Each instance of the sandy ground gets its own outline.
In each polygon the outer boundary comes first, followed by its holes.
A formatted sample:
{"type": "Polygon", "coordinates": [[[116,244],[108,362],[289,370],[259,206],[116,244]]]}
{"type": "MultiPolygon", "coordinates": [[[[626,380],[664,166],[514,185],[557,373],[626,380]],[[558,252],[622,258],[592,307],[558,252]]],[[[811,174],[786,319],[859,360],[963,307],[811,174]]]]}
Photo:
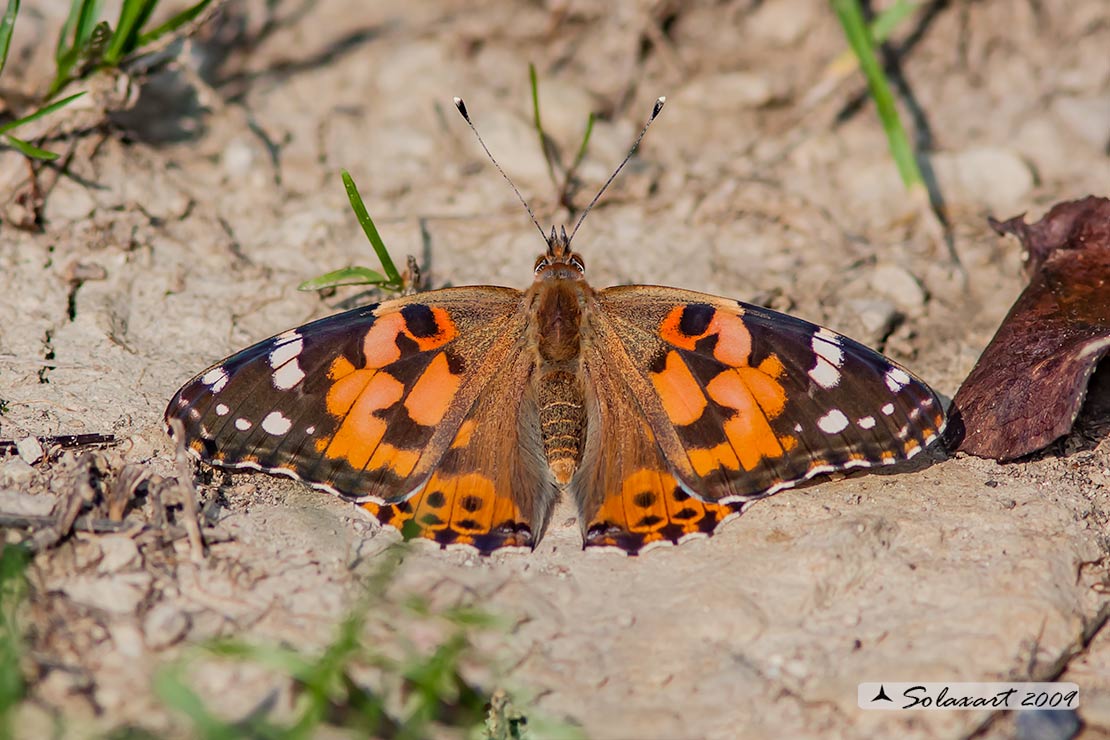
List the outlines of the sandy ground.
{"type": "MultiPolygon", "coordinates": [[[[694,288],[786,309],[875,345],[951,397],[1022,287],[1018,244],[991,234],[985,216],[1039,215],[1056,201],[1110,192],[1110,7],[1102,0],[937,2],[896,37],[905,89],[950,217],[952,250],[901,187],[859,79],[825,84],[823,74],[845,45],[830,10],[811,0],[718,3],[452,2],[397,3],[323,0],[279,3],[268,21],[263,3],[233,3],[184,60],[209,86],[199,91],[177,72],[153,78],[113,134],[75,144],[68,175],[48,183],[41,233],[0,226],[0,437],[111,432],[124,441],[105,453],[111,477],[129,463],[172,476],[173,452],[160,424],[165,401],[193,373],[248,343],[370,298],[348,289],[328,297],[296,292],[297,282],[333,268],[374,261],[345,200],[337,170],[349,168],[394,255],[417,254],[433,287],[478,283],[525,287],[542,242],[450,104],[463,95],[487,142],[545,222],[564,220],[529,123],[528,61],[537,63],[548,133],[572,152],[589,110],[600,113],[576,202],[583,204],[620,158],[659,94],[669,101],[635,160],[575,239],[595,287],[636,281],[694,288]]],[[[572,512],[562,509],[536,552],[489,557],[421,548],[408,557],[395,587],[477,604],[510,617],[518,627],[488,646],[540,712],[581,725],[590,737],[962,737],[977,733],[990,718],[981,712],[867,713],[856,708],[856,683],[867,680],[1074,680],[1081,684],[1085,738],[1110,734],[1110,641],[1101,633],[1084,649],[1107,599],[1110,450],[1104,407],[1081,418],[1079,432],[1029,461],[1008,465],[941,454],[909,471],[828,481],[763,501],[714,537],[634,558],[582,551],[572,512]]],[[[21,725],[29,737],[55,709],[90,732],[130,723],[165,733],[176,723],[149,691],[152,672],[186,645],[218,634],[323,645],[380,549],[393,539],[350,506],[285,479],[209,474],[199,477],[202,504],[227,537],[194,563],[183,540],[163,549],[122,536],[78,535],[36,557],[31,649],[37,676],[21,725]]],[[[0,459],[0,508],[44,513],[73,489],[73,453],[28,465],[17,458],[0,459]]],[[[65,1],[24,9],[5,83],[41,89],[65,1]]],[[[198,684],[219,709],[242,716],[268,693],[267,679],[215,664],[198,684]]],[[[26,171],[17,155],[2,151],[0,192],[8,202],[26,171]]],[[[1004,716],[980,732],[987,737],[1029,732],[1004,716]]]]}

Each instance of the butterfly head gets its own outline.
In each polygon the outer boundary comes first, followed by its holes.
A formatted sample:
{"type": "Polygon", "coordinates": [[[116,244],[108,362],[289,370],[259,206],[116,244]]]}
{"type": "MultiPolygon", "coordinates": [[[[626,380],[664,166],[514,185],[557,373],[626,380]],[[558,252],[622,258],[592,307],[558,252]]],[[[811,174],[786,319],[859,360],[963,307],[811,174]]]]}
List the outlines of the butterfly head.
{"type": "Polygon", "coordinates": [[[567,234],[565,228],[560,228],[558,233],[553,225],[550,235],[545,237],[547,244],[547,251],[537,258],[534,269],[537,282],[548,280],[583,280],[585,270],[584,259],[570,248],[570,239],[567,234]]]}

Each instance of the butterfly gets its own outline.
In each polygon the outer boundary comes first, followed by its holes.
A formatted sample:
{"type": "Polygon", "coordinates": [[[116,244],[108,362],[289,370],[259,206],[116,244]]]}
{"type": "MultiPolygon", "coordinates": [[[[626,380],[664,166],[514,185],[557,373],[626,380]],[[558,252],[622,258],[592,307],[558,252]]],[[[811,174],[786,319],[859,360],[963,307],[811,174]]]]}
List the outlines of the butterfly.
{"type": "Polygon", "coordinates": [[[500,548],[534,548],[544,534],[557,498],[566,494],[576,504],[585,547],[609,547],[634,555],[654,545],[708,535],[755,501],[823,473],[897,463],[918,454],[942,433],[946,418],[934,391],[902,367],[859,343],[798,318],[734,300],[665,286],[631,285],[594,290],[585,279],[585,263],[564,230],[551,229],[528,290],[488,286],[444,288],[383,301],[306,324],[246,348],[200,373],[176,393],[166,409],[166,421],[179,420],[185,446],[199,459],[217,466],[286,475],[355,502],[382,523],[443,546],[470,546],[485,555],[500,548]]]}

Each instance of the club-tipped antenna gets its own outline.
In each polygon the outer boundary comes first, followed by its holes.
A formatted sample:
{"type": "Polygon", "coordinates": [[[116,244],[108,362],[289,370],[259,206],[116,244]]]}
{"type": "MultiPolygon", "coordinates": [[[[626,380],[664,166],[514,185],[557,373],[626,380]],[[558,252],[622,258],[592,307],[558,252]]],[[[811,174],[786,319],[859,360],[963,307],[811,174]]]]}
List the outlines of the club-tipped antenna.
{"type": "Polygon", "coordinates": [[[508,183],[520,201],[543,238],[547,241],[547,236],[537,220],[531,207],[521,194],[511,179],[495,159],[472,122],[468,114],[465,103],[460,97],[454,97],[454,103],[460,113],[471,129],[490,160],[508,183]]]}
{"type": "Polygon", "coordinates": [[[611,175],[579,217],[568,241],[572,241],[578,229],[588,214],[636,151],[648,129],[661,111],[666,101],[665,96],[661,96],[655,102],[652,113],[647,121],[624,159],[611,175]]]}

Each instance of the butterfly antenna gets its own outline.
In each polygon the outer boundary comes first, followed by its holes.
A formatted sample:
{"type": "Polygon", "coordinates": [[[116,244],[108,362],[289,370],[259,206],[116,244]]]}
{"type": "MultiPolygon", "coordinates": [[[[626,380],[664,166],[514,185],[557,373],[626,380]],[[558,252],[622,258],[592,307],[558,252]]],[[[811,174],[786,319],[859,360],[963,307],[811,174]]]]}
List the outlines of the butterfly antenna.
{"type": "Polygon", "coordinates": [[[666,97],[659,97],[655,102],[652,113],[624,159],[607,180],[580,216],[570,236],[571,241],[587,215],[598,201],[602,195],[634,154],[647,131],[662,109],[666,101],[666,97]]]}
{"type": "Polygon", "coordinates": [[[546,241],[547,237],[535,216],[533,211],[530,206],[521,194],[511,179],[499,164],[485,144],[476,128],[469,117],[464,101],[458,97],[454,97],[454,103],[460,113],[471,129],[487,155],[498,171],[508,183],[528,213],[531,219],[546,241]]]}

